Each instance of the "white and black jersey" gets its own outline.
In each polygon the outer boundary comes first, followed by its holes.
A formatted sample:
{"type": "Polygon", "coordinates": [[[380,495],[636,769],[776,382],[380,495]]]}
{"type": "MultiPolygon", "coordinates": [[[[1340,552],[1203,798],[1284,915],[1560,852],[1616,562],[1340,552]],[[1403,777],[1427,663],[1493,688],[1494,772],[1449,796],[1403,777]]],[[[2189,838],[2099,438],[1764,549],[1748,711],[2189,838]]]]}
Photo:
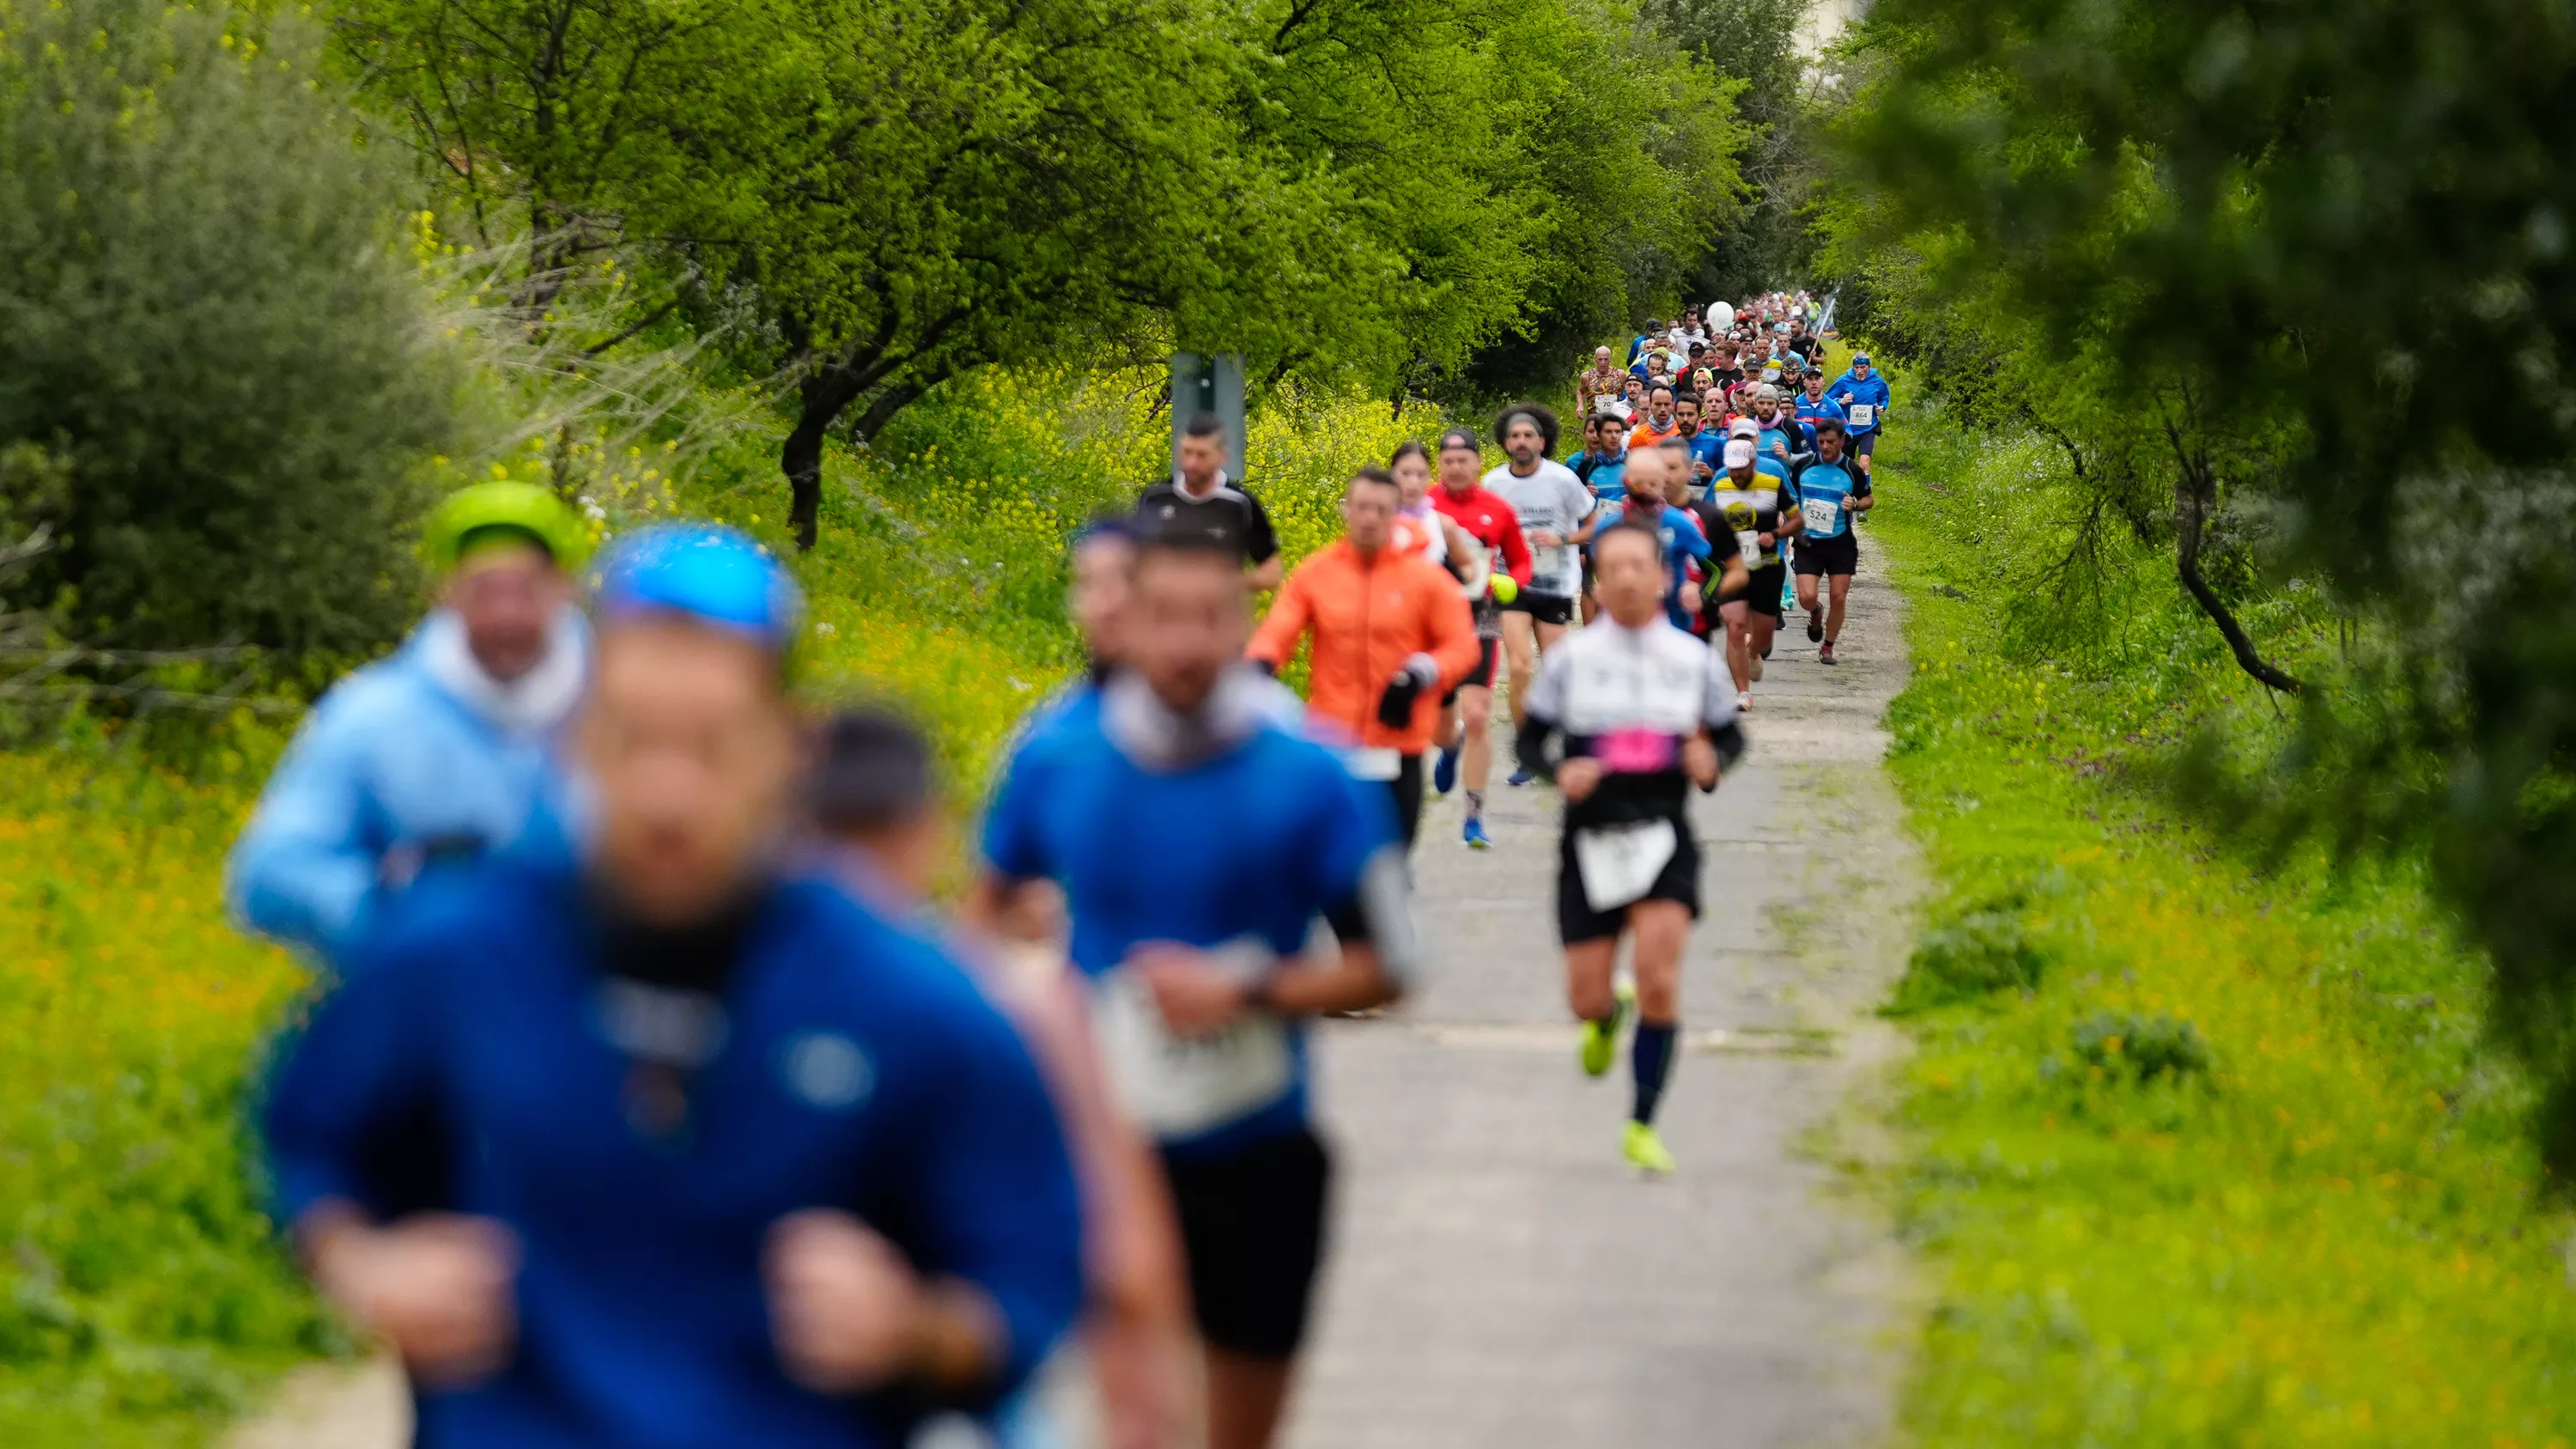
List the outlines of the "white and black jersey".
{"type": "Polygon", "coordinates": [[[1661,620],[1631,630],[1604,614],[1549,649],[1527,699],[1517,747],[1523,768],[1551,780],[1560,759],[1594,758],[1605,770],[1599,787],[1584,800],[1567,805],[1565,821],[1568,831],[1652,819],[1683,819],[1689,782],[1681,758],[1683,744],[1705,729],[1725,760],[1738,756],[1743,747],[1734,686],[1720,657],[1703,642],[1661,620]],[[1560,746],[1551,758],[1552,739],[1560,746]]]}
{"type": "Polygon", "coordinates": [[[1265,564],[1280,552],[1275,532],[1263,506],[1252,494],[1231,483],[1223,472],[1218,473],[1215,488],[1203,495],[1190,494],[1176,477],[1147,486],[1136,504],[1138,520],[1150,530],[1197,529],[1238,548],[1249,565],[1265,564]]]}

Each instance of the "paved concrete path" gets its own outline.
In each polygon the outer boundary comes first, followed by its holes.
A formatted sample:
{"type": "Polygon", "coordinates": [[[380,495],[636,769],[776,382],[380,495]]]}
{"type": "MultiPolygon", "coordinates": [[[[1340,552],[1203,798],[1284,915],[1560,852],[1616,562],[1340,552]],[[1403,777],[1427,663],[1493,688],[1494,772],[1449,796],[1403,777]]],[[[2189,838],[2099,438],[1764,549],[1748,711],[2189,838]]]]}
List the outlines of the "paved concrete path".
{"type": "Polygon", "coordinates": [[[1866,1126],[1826,1122],[1894,1041],[1867,1013],[1903,961],[1915,867],[1880,761],[1880,713],[1906,677],[1897,599],[1872,570],[1855,587],[1838,667],[1821,666],[1795,614],[1755,695],[1750,752],[1694,813],[1705,858],[1704,915],[1685,968],[1684,1053],[1659,1116],[1681,1170],[1671,1182],[1641,1181],[1618,1157],[1618,1133],[1631,1099],[1626,1061],[1597,1083],[1579,1075],[1553,926],[1557,799],[1537,786],[1488,792],[1493,852],[1463,850],[1456,798],[1430,810],[1416,865],[1434,972],[1425,990],[1385,1021],[1331,1024],[1321,1044],[1325,1109],[1340,1151],[1338,1239],[1290,1440],[1296,1449],[1565,1449],[1788,1449],[1872,1445],[1889,1437],[1900,1328],[1900,1270],[1886,1236],[1833,1194],[1832,1159],[1866,1126]]]}
{"type": "MultiPolygon", "coordinates": [[[[1895,1038],[1865,1015],[1903,961],[1914,864],[1880,761],[1880,712],[1906,676],[1896,599],[1873,572],[1857,583],[1840,667],[1822,667],[1793,620],[1756,695],[1751,752],[1696,809],[1707,909],[1685,969],[1686,1040],[1660,1117],[1682,1169],[1671,1182],[1640,1181],[1619,1159],[1616,1139],[1630,1099],[1626,1062],[1598,1083],[1578,1074],[1553,926],[1556,798],[1540,787],[1489,792],[1495,851],[1473,855],[1458,845],[1459,802],[1434,804],[1416,862],[1434,971],[1426,989],[1387,1020],[1328,1024],[1319,1043],[1325,1110],[1339,1149],[1339,1219],[1319,1328],[1290,1429],[1292,1449],[1856,1449],[1888,1438],[1901,1324],[1899,1264],[1885,1236],[1834,1194],[1831,1161],[1867,1134],[1866,1113],[1830,1120],[1895,1038]]],[[[318,1367],[291,1378],[273,1412],[237,1430],[226,1449],[397,1449],[409,1417],[396,1376],[379,1363],[355,1372],[318,1367]]]]}

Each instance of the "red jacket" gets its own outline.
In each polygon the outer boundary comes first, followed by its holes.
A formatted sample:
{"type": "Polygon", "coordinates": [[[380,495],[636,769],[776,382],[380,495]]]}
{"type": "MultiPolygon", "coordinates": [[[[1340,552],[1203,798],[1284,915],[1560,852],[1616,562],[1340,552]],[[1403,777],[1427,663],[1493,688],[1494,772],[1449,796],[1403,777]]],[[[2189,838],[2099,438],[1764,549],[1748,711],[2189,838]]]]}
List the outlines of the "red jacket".
{"type": "Polygon", "coordinates": [[[1309,557],[1291,572],[1246,651],[1248,658],[1280,668],[1293,656],[1301,637],[1311,634],[1308,714],[1356,744],[1418,754],[1428,747],[1443,696],[1481,662],[1481,652],[1467,602],[1447,571],[1416,553],[1387,548],[1365,558],[1344,539],[1309,557]],[[1420,692],[1406,727],[1390,730],[1376,718],[1382,693],[1406,662],[1415,654],[1430,654],[1438,666],[1438,679],[1420,692]]]}

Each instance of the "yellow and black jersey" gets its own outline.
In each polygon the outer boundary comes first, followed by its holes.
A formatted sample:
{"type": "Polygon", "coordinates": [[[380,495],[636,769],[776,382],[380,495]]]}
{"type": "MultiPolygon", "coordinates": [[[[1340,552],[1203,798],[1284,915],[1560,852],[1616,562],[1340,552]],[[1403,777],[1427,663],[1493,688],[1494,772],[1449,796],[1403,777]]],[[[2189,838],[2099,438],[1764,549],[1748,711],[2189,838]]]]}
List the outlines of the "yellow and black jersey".
{"type": "Polygon", "coordinates": [[[1693,508],[1713,545],[1724,549],[1730,540],[1748,571],[1779,565],[1782,560],[1785,541],[1779,538],[1780,516],[1791,503],[1780,479],[1758,471],[1741,487],[1728,472],[1717,474],[1693,508]],[[1760,540],[1763,534],[1772,535],[1768,546],[1760,540]]]}

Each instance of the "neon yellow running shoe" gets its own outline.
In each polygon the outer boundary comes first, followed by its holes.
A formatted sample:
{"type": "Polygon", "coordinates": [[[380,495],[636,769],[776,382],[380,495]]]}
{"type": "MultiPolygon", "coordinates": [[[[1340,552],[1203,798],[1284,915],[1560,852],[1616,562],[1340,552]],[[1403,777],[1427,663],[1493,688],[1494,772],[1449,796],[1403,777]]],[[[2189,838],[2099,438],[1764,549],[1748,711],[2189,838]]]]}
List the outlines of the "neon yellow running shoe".
{"type": "Polygon", "coordinates": [[[1586,1022],[1582,1031],[1579,1061],[1585,1073],[1596,1078],[1605,1074],[1614,1062],[1620,1033],[1633,1008],[1635,997],[1634,988],[1623,981],[1614,985],[1614,1014],[1608,1022],[1586,1022]]]}
{"type": "Polygon", "coordinates": [[[1676,1162],[1651,1125],[1631,1120],[1627,1125],[1623,1141],[1623,1154],[1632,1165],[1647,1173],[1670,1174],[1676,1170],[1676,1162]]]}

